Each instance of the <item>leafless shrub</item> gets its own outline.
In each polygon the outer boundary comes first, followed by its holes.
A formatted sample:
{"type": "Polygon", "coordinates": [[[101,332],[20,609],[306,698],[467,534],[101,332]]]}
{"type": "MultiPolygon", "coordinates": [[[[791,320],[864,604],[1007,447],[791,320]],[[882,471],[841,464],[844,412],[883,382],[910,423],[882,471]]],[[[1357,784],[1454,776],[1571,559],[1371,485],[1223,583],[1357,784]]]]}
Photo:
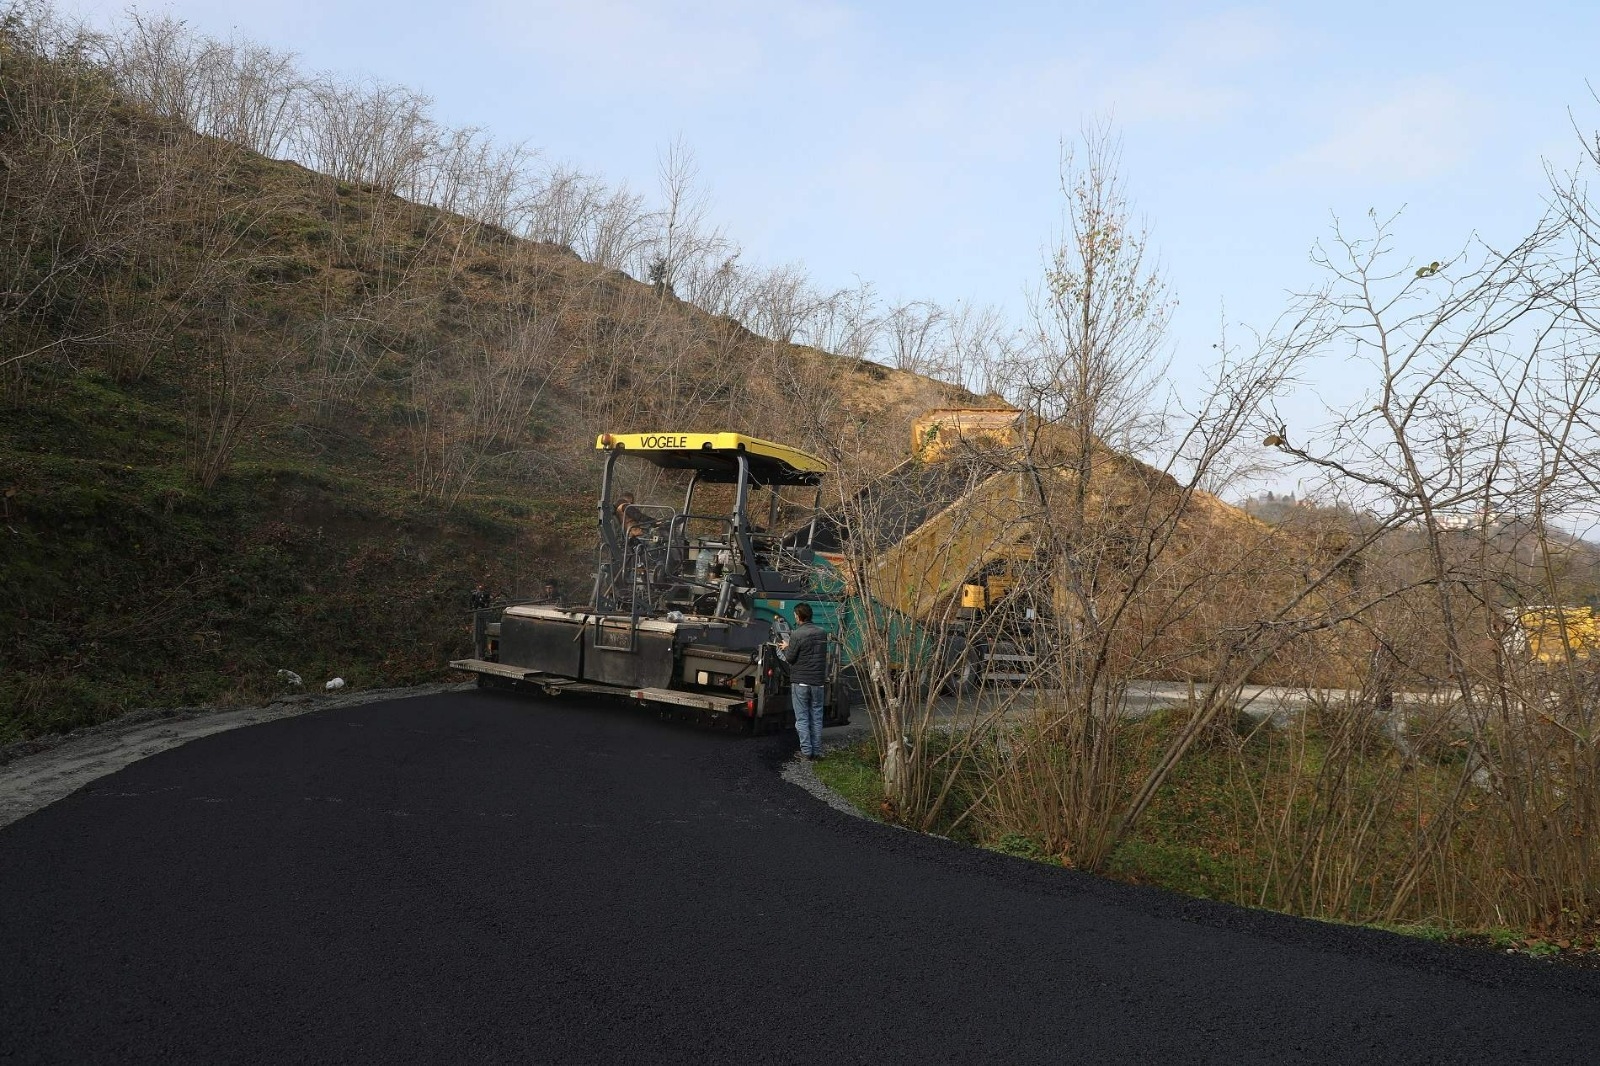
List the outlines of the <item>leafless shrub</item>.
{"type": "Polygon", "coordinates": [[[213,75],[217,82],[203,131],[233,142],[273,159],[283,152],[298,122],[302,88],[295,56],[249,42],[233,41],[228,44],[213,75]]]}
{"type": "Polygon", "coordinates": [[[612,190],[595,204],[587,225],[580,235],[577,250],[590,263],[607,270],[621,270],[633,263],[649,242],[649,214],[642,196],[622,186],[612,190]]]}
{"type": "Polygon", "coordinates": [[[0,16],[0,60],[6,72],[0,83],[0,105],[8,119],[0,130],[0,220],[6,231],[0,234],[0,370],[6,371],[13,387],[19,386],[27,363],[43,358],[70,361],[115,333],[96,297],[96,281],[115,269],[125,249],[139,238],[145,226],[144,193],[134,159],[128,152],[115,98],[94,62],[100,38],[59,16],[45,4],[27,3],[8,6],[0,16]]]}
{"type": "Polygon", "coordinates": [[[196,483],[203,489],[211,489],[227,473],[244,438],[260,423],[261,407],[280,383],[281,372],[293,362],[292,345],[286,338],[277,337],[262,349],[245,342],[248,331],[241,328],[238,311],[231,301],[225,301],[212,317],[214,329],[204,349],[191,353],[182,368],[188,395],[189,435],[189,466],[196,483]]]}
{"type": "MultiPolygon", "coordinates": [[[[1064,154],[1063,189],[1068,205],[1062,240],[1047,266],[1047,285],[1025,344],[1014,344],[991,319],[960,323],[968,337],[1007,360],[987,371],[1022,403],[1008,432],[959,441],[964,457],[928,462],[928,470],[963,470],[969,483],[929,528],[953,522],[946,535],[893,547],[900,582],[922,590],[916,603],[899,603],[874,622],[886,641],[905,626],[936,643],[953,630],[943,617],[964,583],[988,568],[1011,607],[988,616],[1011,630],[987,638],[1004,644],[1036,690],[984,758],[972,763],[976,794],[964,815],[992,828],[1006,824],[1043,840],[1051,851],[1087,868],[1101,868],[1185,750],[1246,676],[1234,661],[1266,619],[1279,654],[1293,642],[1281,635],[1305,621],[1316,590],[1292,567],[1310,554],[1221,505],[1198,487],[1256,426],[1254,420],[1291,371],[1298,352],[1292,345],[1269,346],[1219,367],[1213,390],[1183,411],[1153,408],[1168,304],[1159,275],[1146,260],[1144,235],[1131,226],[1116,170],[1115,142],[1103,131],[1091,131],[1082,160],[1064,154]],[[1188,742],[1181,731],[1132,776],[1125,758],[1129,683],[1139,677],[1188,675],[1215,679],[1215,709],[1196,712],[1188,742]],[[1166,447],[1165,469],[1143,463],[1127,453],[1166,447]],[[1240,586],[1261,590],[1261,596],[1239,596],[1240,586]]],[[[913,780],[939,773],[917,761],[944,749],[924,742],[897,771],[913,780]]],[[[886,737],[905,727],[888,696],[874,708],[886,737]]],[[[914,670],[897,684],[917,685],[914,670]]]]}
{"type": "Polygon", "coordinates": [[[539,178],[528,211],[523,231],[528,239],[577,249],[593,222],[605,189],[598,179],[565,165],[552,167],[539,178]]]}
{"type": "Polygon", "coordinates": [[[199,129],[206,96],[206,42],[191,32],[185,23],[169,16],[147,17],[132,11],[125,34],[108,40],[107,65],[119,90],[154,113],[191,129],[199,129]]]}
{"type": "Polygon", "coordinates": [[[709,195],[702,182],[691,148],[680,137],[659,154],[658,175],[661,206],[652,219],[656,233],[638,251],[641,258],[639,277],[650,282],[660,295],[680,295],[694,303],[703,280],[736,253],[719,228],[709,224],[709,195]]]}
{"type": "Polygon", "coordinates": [[[340,181],[368,185],[385,194],[408,196],[427,191],[425,169],[438,133],[429,113],[432,99],[406,87],[374,82],[356,86],[325,76],[312,81],[306,88],[305,118],[293,142],[305,164],[340,181]]]}
{"type": "Polygon", "coordinates": [[[796,342],[807,321],[815,312],[820,301],[803,270],[793,264],[757,271],[752,277],[740,316],[748,328],[777,345],[789,345],[796,342]]]}
{"type": "Polygon", "coordinates": [[[833,354],[856,360],[865,360],[876,346],[881,328],[878,300],[874,286],[870,282],[860,281],[856,286],[821,296],[809,302],[808,312],[800,321],[796,342],[833,354]]]}
{"type": "Polygon", "coordinates": [[[987,649],[1015,639],[999,612],[981,621],[961,605],[960,582],[981,562],[1014,545],[1015,526],[996,510],[997,494],[985,491],[995,472],[982,462],[955,462],[930,467],[913,460],[880,477],[866,476],[868,468],[842,454],[835,436],[834,461],[842,465],[833,515],[842,540],[840,556],[847,592],[853,599],[850,654],[882,762],[887,810],[899,822],[927,832],[960,815],[951,806],[952,792],[968,773],[992,758],[1006,714],[1016,707],[1020,689],[983,684],[987,649]]]}
{"type": "Polygon", "coordinates": [[[296,127],[302,86],[295,56],[236,38],[224,42],[194,32],[184,23],[169,16],[148,17],[132,10],[121,32],[106,39],[103,63],[120,93],[158,115],[204,134],[222,138],[270,157],[282,151],[296,127]]]}
{"type": "Polygon", "coordinates": [[[1288,430],[1273,435],[1276,447],[1364,502],[1403,553],[1377,574],[1427,638],[1426,660],[1450,694],[1450,722],[1460,730],[1464,761],[1428,795],[1404,863],[1392,875],[1393,889],[1366,906],[1385,921],[1440,913],[1479,924],[1512,914],[1521,925],[1590,913],[1593,860],[1588,848],[1597,786],[1593,758],[1579,726],[1568,734],[1556,719],[1592,716],[1593,689],[1573,659],[1563,669],[1535,669],[1505,646],[1506,616],[1525,604],[1562,603],[1565,594],[1552,566],[1525,566],[1519,558],[1550,558],[1554,523],[1580,520],[1593,498],[1590,484],[1597,441],[1587,410],[1600,378],[1586,311],[1596,277],[1590,260],[1573,254],[1572,200],[1565,219],[1550,217],[1510,248],[1469,247],[1445,261],[1415,265],[1392,254],[1388,223],[1375,219],[1371,237],[1352,238],[1339,231],[1323,261],[1333,279],[1329,289],[1306,297],[1316,329],[1370,364],[1377,382],[1371,394],[1313,445],[1292,442],[1288,430]],[[1469,894],[1447,883],[1458,862],[1475,867],[1469,894]],[[1492,854],[1498,873],[1471,857],[1492,854]]]}
{"type": "Polygon", "coordinates": [[[1014,379],[1014,369],[1023,363],[1020,352],[1024,339],[997,307],[961,304],[947,316],[948,353],[944,361],[953,371],[951,378],[978,393],[1013,398],[1025,402],[1026,396],[1020,392],[1021,382],[1014,379]]]}
{"type": "Polygon", "coordinates": [[[480,320],[473,348],[448,355],[444,353],[419,364],[412,373],[410,430],[415,461],[415,485],[419,494],[453,505],[491,465],[526,454],[535,446],[530,434],[530,420],[562,363],[563,354],[555,319],[524,305],[511,304],[480,320]]]}
{"type": "Polygon", "coordinates": [[[946,323],[945,312],[930,301],[910,301],[892,308],[883,318],[883,330],[891,365],[906,371],[941,376],[948,374],[951,368],[945,361],[949,348],[943,335],[946,323]]]}

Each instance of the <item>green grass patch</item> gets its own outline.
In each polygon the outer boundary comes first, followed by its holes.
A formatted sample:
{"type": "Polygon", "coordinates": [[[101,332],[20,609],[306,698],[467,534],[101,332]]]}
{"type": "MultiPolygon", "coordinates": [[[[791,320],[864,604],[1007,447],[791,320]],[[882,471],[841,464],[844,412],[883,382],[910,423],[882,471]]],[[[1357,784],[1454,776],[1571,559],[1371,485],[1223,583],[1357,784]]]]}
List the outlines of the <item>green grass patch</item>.
{"type": "Polygon", "coordinates": [[[857,809],[869,817],[881,818],[884,797],[875,742],[869,738],[841,748],[829,750],[825,759],[813,765],[816,775],[824,784],[843,797],[857,809]]]}
{"type": "Polygon", "coordinates": [[[150,382],[124,387],[96,374],[42,381],[30,398],[0,403],[0,537],[0,660],[0,743],[80,729],[134,709],[261,702],[283,691],[276,671],[291,668],[312,684],[339,675],[354,687],[417,683],[447,677],[445,663],[471,649],[467,595],[479,580],[510,596],[533,588],[551,573],[576,588],[579,562],[549,535],[550,517],[572,510],[589,527],[586,501],[529,497],[504,484],[448,507],[415,496],[403,465],[294,446],[292,436],[269,433],[243,447],[230,474],[208,491],[198,487],[188,471],[185,422],[174,411],[182,396],[150,382]]]}
{"type": "Polygon", "coordinates": [[[1004,833],[989,845],[992,849],[1008,855],[1037,861],[1054,863],[1056,861],[1049,853],[1042,841],[1030,835],[1019,833],[1004,833]]]}
{"type": "Polygon", "coordinates": [[[1217,855],[1203,846],[1165,841],[1133,839],[1122,842],[1110,858],[1106,871],[1109,876],[1132,883],[1156,885],[1199,898],[1223,900],[1235,899],[1240,873],[1235,862],[1217,855]]]}

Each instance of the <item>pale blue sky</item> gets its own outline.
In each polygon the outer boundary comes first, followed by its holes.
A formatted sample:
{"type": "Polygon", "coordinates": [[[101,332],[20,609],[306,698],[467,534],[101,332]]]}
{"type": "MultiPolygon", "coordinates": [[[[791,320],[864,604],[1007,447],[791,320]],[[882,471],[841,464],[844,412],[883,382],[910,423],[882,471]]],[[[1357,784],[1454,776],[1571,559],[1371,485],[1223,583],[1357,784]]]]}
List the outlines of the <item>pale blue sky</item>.
{"type": "MultiPolygon", "coordinates": [[[[387,0],[281,0],[269,7],[237,0],[176,0],[142,10],[168,12],[213,35],[240,34],[300,54],[304,67],[402,82],[432,94],[442,121],[479,126],[643,191],[654,188],[658,150],[680,133],[696,153],[721,222],[755,262],[801,262],[824,288],[870,279],[887,299],[996,302],[1020,312],[1058,217],[1057,144],[1096,116],[1112,115],[1122,132],[1127,182],[1182,304],[1174,329],[1174,372],[1186,378],[1209,360],[1220,320],[1264,328],[1286,304],[1285,291],[1315,282],[1307,251],[1336,215],[1355,221],[1369,209],[1406,211],[1398,233],[1420,262],[1448,256],[1475,230],[1493,242],[1516,238],[1541,209],[1544,158],[1565,167],[1577,154],[1567,108],[1592,130],[1600,115],[1586,88],[1600,31],[1600,3],[1369,3],[1238,6],[1194,3],[867,2],[787,0],[468,0],[447,6],[387,0]]],[[[123,3],[77,0],[79,10],[118,13],[123,3]]],[[[1288,405],[1310,415],[1313,388],[1288,405]]],[[[1337,389],[1338,368],[1327,368],[1326,391],[1337,389]]]]}

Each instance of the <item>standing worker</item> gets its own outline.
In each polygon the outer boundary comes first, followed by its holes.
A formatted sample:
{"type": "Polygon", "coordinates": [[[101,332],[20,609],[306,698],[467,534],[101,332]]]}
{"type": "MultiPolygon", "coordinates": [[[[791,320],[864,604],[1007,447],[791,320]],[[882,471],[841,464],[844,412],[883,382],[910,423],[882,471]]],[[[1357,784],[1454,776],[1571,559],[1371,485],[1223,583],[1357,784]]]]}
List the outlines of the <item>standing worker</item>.
{"type": "Polygon", "coordinates": [[[799,625],[793,629],[781,647],[780,654],[790,666],[790,683],[796,727],[802,756],[811,762],[821,758],[824,701],[828,662],[828,633],[819,626],[812,624],[812,611],[807,603],[798,603],[793,612],[799,625]]]}

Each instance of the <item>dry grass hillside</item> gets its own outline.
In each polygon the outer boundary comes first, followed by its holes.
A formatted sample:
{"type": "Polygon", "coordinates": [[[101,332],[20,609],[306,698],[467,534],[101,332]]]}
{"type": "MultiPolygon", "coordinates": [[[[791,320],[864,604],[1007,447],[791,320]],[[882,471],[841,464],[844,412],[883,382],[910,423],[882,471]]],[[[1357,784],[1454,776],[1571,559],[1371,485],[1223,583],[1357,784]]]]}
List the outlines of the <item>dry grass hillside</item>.
{"type": "Polygon", "coordinates": [[[94,64],[41,53],[9,23],[0,28],[0,530],[0,741],[96,721],[132,707],[260,698],[282,691],[281,668],[316,683],[337,673],[356,684],[421,680],[463,648],[467,592],[480,580],[505,596],[532,589],[551,574],[573,587],[585,579],[595,433],[685,427],[742,430],[866,464],[899,460],[910,419],[923,408],[971,399],[948,384],[770,339],[555,245],[519,239],[492,225],[409,201],[377,185],[340,180],[194,132],[126,102],[94,64]]]}

